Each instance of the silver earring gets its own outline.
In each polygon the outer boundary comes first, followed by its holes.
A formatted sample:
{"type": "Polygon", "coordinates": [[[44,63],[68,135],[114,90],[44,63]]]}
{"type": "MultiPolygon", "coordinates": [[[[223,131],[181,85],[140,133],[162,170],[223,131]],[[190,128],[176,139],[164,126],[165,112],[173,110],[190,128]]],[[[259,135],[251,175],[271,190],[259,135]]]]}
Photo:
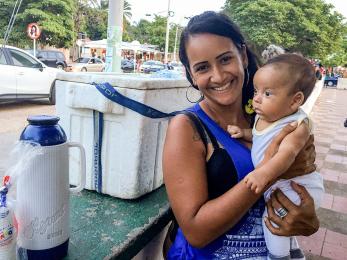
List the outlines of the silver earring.
{"type": "Polygon", "coordinates": [[[249,82],[249,74],[248,67],[244,69],[245,71],[246,76],[247,74],[247,80],[245,86],[247,86],[249,82]]]}
{"type": "Polygon", "coordinates": [[[196,92],[198,90],[195,90],[197,89],[192,86],[194,85],[191,85],[187,87],[186,92],[186,99],[191,103],[197,103],[203,100],[204,99],[204,95],[199,91],[200,95],[200,98],[198,100],[192,101],[189,97],[188,91],[190,91],[191,93],[190,95],[195,95],[196,92]],[[192,90],[194,89],[194,91],[192,90]],[[194,92],[195,92],[194,94],[193,92],[194,92]]]}

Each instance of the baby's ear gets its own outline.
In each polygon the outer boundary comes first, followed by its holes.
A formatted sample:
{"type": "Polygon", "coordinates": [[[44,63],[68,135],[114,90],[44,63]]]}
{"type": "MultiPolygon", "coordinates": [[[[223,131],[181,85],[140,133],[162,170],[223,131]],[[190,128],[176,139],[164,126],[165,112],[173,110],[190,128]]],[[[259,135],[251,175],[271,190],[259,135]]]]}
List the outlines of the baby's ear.
{"type": "Polygon", "coordinates": [[[299,91],[300,92],[295,93],[293,97],[293,100],[292,105],[296,107],[297,107],[301,106],[304,102],[304,96],[303,92],[299,91]]]}

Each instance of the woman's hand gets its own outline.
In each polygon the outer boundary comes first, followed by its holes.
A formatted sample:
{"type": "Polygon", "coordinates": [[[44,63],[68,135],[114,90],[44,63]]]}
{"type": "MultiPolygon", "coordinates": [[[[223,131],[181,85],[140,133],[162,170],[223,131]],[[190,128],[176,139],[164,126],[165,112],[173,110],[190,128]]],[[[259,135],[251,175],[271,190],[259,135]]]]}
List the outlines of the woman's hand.
{"type": "Polygon", "coordinates": [[[267,203],[268,217],[265,221],[265,223],[268,228],[273,234],[281,236],[290,236],[301,235],[308,236],[313,234],[318,231],[319,225],[319,221],[315,212],[314,202],[312,198],[304,187],[294,182],[291,182],[291,186],[298,194],[302,202],[298,206],[293,203],[278,189],[272,193],[270,200],[267,203]],[[282,218],[277,215],[273,209],[285,208],[287,210],[288,214],[282,218]],[[279,227],[274,227],[270,220],[278,226],[279,227]]]}
{"type": "Polygon", "coordinates": [[[316,169],[316,165],[314,164],[316,155],[314,143],[314,136],[312,135],[311,134],[308,140],[303,148],[296,157],[294,162],[286,172],[281,175],[281,178],[285,179],[289,179],[293,177],[307,174],[315,171],[316,169]]]}

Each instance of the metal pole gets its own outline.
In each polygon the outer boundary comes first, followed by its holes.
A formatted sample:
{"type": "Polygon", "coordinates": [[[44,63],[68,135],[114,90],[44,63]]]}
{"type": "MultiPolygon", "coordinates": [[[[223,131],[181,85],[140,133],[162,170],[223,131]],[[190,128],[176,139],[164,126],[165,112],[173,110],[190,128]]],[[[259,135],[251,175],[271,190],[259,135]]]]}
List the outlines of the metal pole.
{"type": "Polygon", "coordinates": [[[33,39],[33,56],[36,57],[36,39],[33,39]]]}
{"type": "Polygon", "coordinates": [[[167,17],[166,36],[165,47],[164,62],[167,63],[168,61],[168,55],[169,39],[169,29],[170,29],[169,25],[170,9],[170,0],[168,0],[168,4],[167,17]]]}
{"type": "Polygon", "coordinates": [[[105,72],[121,72],[121,46],[122,42],[123,22],[123,18],[124,0],[109,0],[108,22],[107,35],[107,44],[105,61],[106,65],[105,72]]]}
{"type": "Polygon", "coordinates": [[[176,32],[175,36],[174,49],[174,60],[176,63],[176,49],[177,43],[178,31],[178,27],[176,24],[176,32]]]}

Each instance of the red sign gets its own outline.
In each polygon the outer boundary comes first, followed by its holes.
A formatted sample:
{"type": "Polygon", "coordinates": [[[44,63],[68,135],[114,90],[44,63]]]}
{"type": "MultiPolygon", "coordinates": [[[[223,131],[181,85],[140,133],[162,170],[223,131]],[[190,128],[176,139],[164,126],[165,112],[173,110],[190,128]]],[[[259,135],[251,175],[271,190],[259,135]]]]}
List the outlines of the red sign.
{"type": "Polygon", "coordinates": [[[27,36],[28,34],[29,38],[34,39],[38,39],[40,37],[41,31],[37,23],[30,23],[27,27],[27,36]]]}

